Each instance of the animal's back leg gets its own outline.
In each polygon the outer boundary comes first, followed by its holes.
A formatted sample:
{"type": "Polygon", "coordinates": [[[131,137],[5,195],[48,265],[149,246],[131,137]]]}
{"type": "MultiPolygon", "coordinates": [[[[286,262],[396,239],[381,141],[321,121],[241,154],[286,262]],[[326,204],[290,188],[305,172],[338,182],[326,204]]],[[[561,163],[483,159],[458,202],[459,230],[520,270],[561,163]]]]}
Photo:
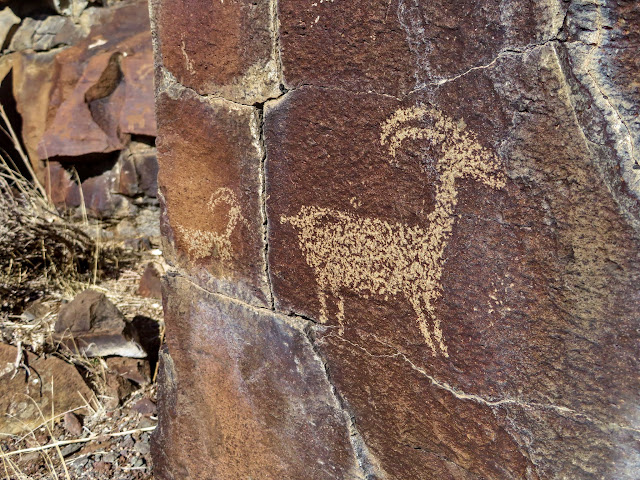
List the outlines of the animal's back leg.
{"type": "MultiPolygon", "coordinates": [[[[445,357],[449,357],[447,347],[444,341],[443,334],[441,327],[440,319],[435,315],[435,309],[431,306],[431,302],[428,298],[424,298],[425,308],[427,312],[427,317],[431,319],[433,324],[433,334],[440,350],[445,357]]],[[[425,327],[428,328],[428,326],[425,318],[425,327]]]]}
{"type": "Polygon", "coordinates": [[[327,310],[327,289],[328,283],[323,275],[320,275],[317,280],[318,284],[318,295],[320,306],[320,316],[319,321],[323,324],[327,323],[328,319],[327,310]]]}
{"type": "Polygon", "coordinates": [[[426,317],[421,307],[419,297],[414,296],[410,298],[410,302],[415,312],[418,317],[418,325],[421,332],[428,346],[431,348],[433,357],[437,355],[435,345],[432,338],[431,333],[428,326],[426,317]]]}
{"type": "Polygon", "coordinates": [[[434,334],[435,338],[439,345],[441,351],[445,357],[448,357],[448,350],[443,338],[443,333],[441,329],[440,322],[439,318],[433,316],[434,334]]]}

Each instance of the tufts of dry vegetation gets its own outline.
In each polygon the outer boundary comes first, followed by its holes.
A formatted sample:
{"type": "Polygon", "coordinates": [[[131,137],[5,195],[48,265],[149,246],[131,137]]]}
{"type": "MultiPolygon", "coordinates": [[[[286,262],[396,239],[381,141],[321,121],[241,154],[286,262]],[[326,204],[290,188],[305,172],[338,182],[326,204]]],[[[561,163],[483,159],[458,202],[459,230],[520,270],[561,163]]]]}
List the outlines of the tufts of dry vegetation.
{"type": "Polygon", "coordinates": [[[4,121],[5,127],[0,126],[0,130],[12,140],[21,161],[21,166],[29,172],[30,179],[23,176],[11,157],[4,151],[0,152],[0,296],[3,300],[0,311],[15,313],[27,301],[32,300],[49,291],[63,292],[69,294],[86,287],[88,283],[95,284],[98,277],[114,276],[123,266],[132,261],[131,255],[114,245],[100,244],[98,234],[101,225],[90,225],[85,214],[82,221],[75,223],[59,214],[49,201],[46,191],[37,178],[3,109],[0,104],[0,116],[4,121]]]}

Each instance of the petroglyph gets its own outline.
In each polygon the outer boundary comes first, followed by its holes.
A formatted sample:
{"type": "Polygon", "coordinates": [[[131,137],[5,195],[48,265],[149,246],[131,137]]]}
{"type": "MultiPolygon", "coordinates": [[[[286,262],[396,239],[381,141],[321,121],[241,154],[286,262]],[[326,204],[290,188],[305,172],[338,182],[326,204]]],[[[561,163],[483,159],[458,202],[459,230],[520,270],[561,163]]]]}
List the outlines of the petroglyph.
{"type": "Polygon", "coordinates": [[[320,306],[320,322],[328,322],[327,298],[329,293],[337,300],[337,318],[341,334],[344,328],[345,312],[342,290],[346,288],[363,296],[376,295],[386,298],[401,294],[409,301],[417,316],[418,326],[434,356],[439,352],[449,357],[440,322],[435,312],[435,301],[443,295],[441,282],[444,254],[456,218],[454,214],[458,199],[456,179],[470,177],[493,189],[499,189],[505,186],[505,177],[499,170],[499,161],[493,153],[480,145],[475,134],[467,130],[463,122],[456,122],[435,109],[419,106],[397,111],[382,124],[380,142],[388,148],[391,161],[395,162],[397,152],[403,141],[410,139],[426,141],[440,153],[436,166],[440,182],[436,185],[435,208],[428,216],[428,224],[426,228],[359,216],[353,213],[312,206],[303,206],[296,216],[282,216],[281,221],[296,228],[300,247],[305,255],[307,264],[312,267],[316,276],[320,306]]]}
{"type": "Polygon", "coordinates": [[[228,188],[223,187],[216,190],[207,204],[208,210],[214,215],[218,206],[224,203],[228,208],[227,213],[228,217],[228,221],[225,229],[222,233],[197,229],[188,228],[178,225],[177,229],[186,243],[188,255],[195,260],[211,256],[218,257],[222,262],[232,259],[232,252],[231,235],[236,226],[241,223],[248,227],[248,223],[242,215],[240,205],[233,191],[228,188]]]}

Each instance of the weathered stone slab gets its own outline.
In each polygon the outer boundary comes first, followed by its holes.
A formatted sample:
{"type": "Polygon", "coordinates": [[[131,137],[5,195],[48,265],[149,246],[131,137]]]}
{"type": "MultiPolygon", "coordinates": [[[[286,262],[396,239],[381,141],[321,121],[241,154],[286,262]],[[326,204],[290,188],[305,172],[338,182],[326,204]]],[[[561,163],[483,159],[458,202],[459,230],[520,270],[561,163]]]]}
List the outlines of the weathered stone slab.
{"type": "Polygon", "coordinates": [[[36,51],[46,51],[56,47],[66,46],[71,45],[81,39],[83,35],[82,29],[73,22],[70,18],[66,17],[52,15],[40,20],[28,17],[24,20],[12,38],[8,48],[11,51],[31,50],[36,51]]]}
{"type": "Polygon", "coordinates": [[[29,431],[50,420],[52,414],[57,416],[74,409],[81,409],[93,395],[74,366],[54,357],[45,358],[26,353],[20,360],[29,368],[21,367],[15,372],[15,362],[19,352],[15,347],[0,343],[0,434],[17,434],[29,431]]]}
{"type": "Polygon", "coordinates": [[[306,87],[298,89],[265,110],[265,132],[269,263],[277,310],[301,314],[330,326],[319,338],[318,348],[330,365],[335,386],[349,406],[366,444],[390,478],[430,478],[452,469],[445,478],[464,478],[462,470],[480,478],[584,478],[588,471],[604,477],[632,478],[639,465],[637,423],[631,405],[638,402],[637,319],[640,240],[603,179],[575,118],[559,57],[553,46],[539,46],[524,54],[511,54],[497,60],[491,68],[477,70],[433,89],[417,92],[401,102],[391,97],[306,87]],[[557,431],[563,431],[562,446],[551,441],[557,431]]]}
{"type": "Polygon", "coordinates": [[[38,145],[46,129],[46,123],[51,91],[53,87],[53,82],[55,59],[58,52],[21,52],[13,56],[13,95],[16,102],[16,107],[22,118],[22,138],[25,145],[25,149],[34,167],[39,171],[41,166],[39,161],[42,157],[38,153],[38,145]]]}
{"type": "Polygon", "coordinates": [[[571,4],[568,12],[563,36],[564,42],[557,46],[570,89],[572,102],[579,122],[594,154],[598,157],[602,175],[630,219],[640,228],[640,119],[637,57],[634,53],[640,38],[640,11],[637,2],[605,2],[595,3],[579,1],[571,4]]]}
{"type": "MultiPolygon", "coordinates": [[[[357,479],[512,479],[607,478],[635,480],[640,469],[639,379],[640,231],[637,172],[637,64],[631,52],[637,37],[636,7],[626,2],[422,1],[278,2],[278,45],[286,94],[253,108],[197,94],[212,94],[240,102],[235,73],[218,79],[225,87],[204,88],[209,61],[233,70],[237,58],[261,51],[250,41],[226,51],[217,47],[230,38],[195,16],[178,9],[176,23],[166,6],[177,2],[156,2],[159,101],[162,193],[165,204],[164,234],[184,277],[225,295],[205,294],[184,280],[173,279],[165,292],[170,357],[165,354],[156,453],[159,478],[229,478],[265,476],[256,469],[268,464],[267,478],[323,478],[326,472],[279,470],[282,445],[299,456],[306,454],[307,431],[262,418],[263,398],[275,399],[269,408],[316,397],[310,392],[300,394],[281,383],[290,377],[276,370],[271,377],[247,373],[257,360],[267,370],[300,361],[300,356],[265,330],[308,320],[300,341],[322,363],[333,394],[352,421],[348,428],[360,469],[343,468],[357,479]],[[230,215],[224,211],[197,218],[194,213],[218,187],[232,188],[252,226],[236,244],[266,251],[266,270],[251,270],[239,259],[225,264],[219,254],[201,260],[180,233],[202,231],[207,245],[213,246],[230,215]],[[209,418],[251,418],[244,424],[192,420],[208,401],[217,406],[209,418]],[[248,284],[271,290],[274,303],[245,296],[248,284]],[[269,385],[269,395],[255,395],[239,378],[269,385]],[[266,243],[247,232],[260,233],[260,207],[266,212],[266,243]],[[187,449],[198,438],[210,449],[195,456],[187,449]],[[223,433],[227,430],[252,432],[248,438],[223,433]],[[182,40],[205,46],[188,51],[182,40]],[[273,307],[274,313],[237,302],[273,307]]],[[[244,33],[255,40],[265,34],[263,17],[244,33]]],[[[244,2],[217,7],[242,16],[244,2]]],[[[180,1],[180,9],[200,4],[180,1]]],[[[334,470],[332,478],[350,478],[334,470]]]]}
{"type": "Polygon", "coordinates": [[[410,0],[384,0],[344,2],[324,1],[301,3],[295,0],[278,1],[281,51],[285,83],[289,88],[309,84],[328,87],[337,87],[364,93],[370,91],[394,95],[406,94],[414,89],[458,75],[472,68],[490,64],[499,54],[555,38],[563,24],[565,6],[559,2],[527,2],[518,0],[498,2],[490,0],[449,0],[433,2],[410,0]]]}
{"type": "Polygon", "coordinates": [[[80,293],[70,302],[62,307],[56,320],[54,337],[56,341],[65,343],[70,350],[76,353],[90,357],[100,356],[105,357],[114,355],[135,358],[145,358],[147,354],[140,345],[140,338],[134,326],[126,320],[124,316],[114,304],[110,302],[104,294],[89,289],[80,293]]]}
{"type": "Polygon", "coordinates": [[[160,170],[158,178],[160,192],[165,206],[162,224],[163,234],[168,243],[164,251],[203,285],[225,294],[244,299],[250,303],[262,305],[270,304],[270,295],[266,275],[261,185],[261,167],[263,151],[259,135],[260,119],[258,109],[219,99],[206,100],[185,89],[172,87],[160,94],[157,102],[160,139],[157,145],[160,170]]]}
{"type": "Polygon", "coordinates": [[[275,3],[270,0],[213,2],[202,0],[152,0],[151,4],[156,26],[155,31],[160,62],[181,84],[203,94],[210,94],[246,104],[254,104],[279,95],[280,73],[275,3]]]}
{"type": "Polygon", "coordinates": [[[153,113],[151,77],[152,73],[152,53],[148,14],[146,2],[136,1],[108,11],[83,41],[58,53],[55,58],[55,68],[51,80],[52,88],[49,98],[46,126],[38,147],[39,158],[64,157],[74,157],[97,153],[106,153],[122,149],[128,143],[130,134],[155,136],[155,122],[153,113]]]}
{"type": "Polygon", "coordinates": [[[79,206],[80,198],[80,188],[76,182],[71,178],[71,174],[58,162],[48,162],[43,170],[43,175],[44,179],[43,184],[52,203],[57,207],[62,209],[66,208],[79,206]]]}
{"type": "Polygon", "coordinates": [[[167,349],[161,356],[160,425],[154,434],[153,447],[155,475],[165,478],[178,475],[182,478],[212,478],[312,479],[360,478],[347,424],[349,420],[334,397],[321,360],[315,353],[301,326],[293,324],[265,309],[256,309],[216,295],[209,294],[182,278],[169,275],[166,290],[165,317],[167,332],[167,349]]]}

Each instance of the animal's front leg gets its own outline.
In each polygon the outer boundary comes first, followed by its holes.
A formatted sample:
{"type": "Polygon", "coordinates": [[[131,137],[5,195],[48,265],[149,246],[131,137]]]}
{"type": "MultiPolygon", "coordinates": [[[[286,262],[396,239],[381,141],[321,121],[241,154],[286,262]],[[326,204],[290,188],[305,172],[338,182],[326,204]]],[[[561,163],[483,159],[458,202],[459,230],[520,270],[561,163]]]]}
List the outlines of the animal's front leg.
{"type": "Polygon", "coordinates": [[[444,342],[443,335],[440,324],[440,320],[434,316],[433,319],[434,331],[434,335],[439,345],[441,351],[444,356],[448,358],[449,356],[447,347],[444,342]]]}
{"type": "Polygon", "coordinates": [[[428,346],[431,348],[433,357],[437,355],[436,348],[434,343],[427,323],[427,319],[421,307],[420,303],[420,299],[417,295],[410,298],[410,302],[418,318],[418,325],[421,332],[428,346]]]}
{"type": "Polygon", "coordinates": [[[425,295],[423,296],[423,300],[425,307],[426,313],[425,324],[425,328],[429,328],[427,321],[427,317],[430,320],[433,326],[432,331],[433,331],[433,335],[441,353],[448,358],[449,356],[447,347],[444,341],[443,334],[440,321],[436,314],[434,309],[431,303],[432,299],[425,295]]]}
{"type": "Polygon", "coordinates": [[[320,306],[320,315],[319,319],[320,323],[324,324],[328,322],[327,299],[327,292],[328,283],[325,279],[323,275],[318,278],[318,295],[320,306]]]}

